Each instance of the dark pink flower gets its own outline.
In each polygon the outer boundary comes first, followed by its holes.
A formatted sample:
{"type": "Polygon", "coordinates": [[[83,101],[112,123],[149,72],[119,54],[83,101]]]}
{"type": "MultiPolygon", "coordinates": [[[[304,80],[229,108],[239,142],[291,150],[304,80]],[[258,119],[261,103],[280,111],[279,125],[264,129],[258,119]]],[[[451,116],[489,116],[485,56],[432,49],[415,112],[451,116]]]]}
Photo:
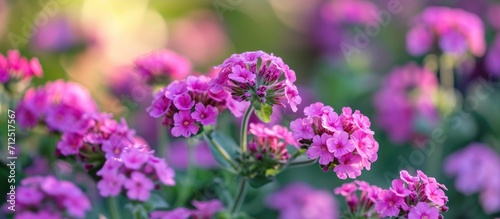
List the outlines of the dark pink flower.
{"type": "Polygon", "coordinates": [[[236,101],[241,102],[249,101],[253,104],[260,103],[258,104],[279,105],[284,106],[287,102],[295,113],[297,104],[300,104],[301,100],[296,87],[293,83],[296,79],[295,72],[278,57],[266,53],[262,51],[255,51],[253,52],[247,52],[240,54],[234,54],[217,67],[220,71],[217,77],[210,82],[212,86],[210,90],[216,94],[224,90],[229,92],[236,101]]]}
{"type": "Polygon", "coordinates": [[[195,105],[195,101],[193,100],[192,99],[190,95],[186,93],[182,93],[184,94],[177,95],[174,99],[173,102],[175,107],[179,110],[181,111],[186,110],[191,110],[191,108],[195,105]]]}
{"type": "Polygon", "coordinates": [[[185,208],[178,208],[168,211],[155,211],[150,213],[150,219],[188,219],[191,215],[191,211],[185,208]]]}
{"type": "Polygon", "coordinates": [[[10,81],[23,80],[28,80],[35,76],[37,77],[41,77],[43,73],[42,69],[39,62],[37,58],[32,58],[30,61],[26,58],[21,56],[18,50],[9,50],[7,53],[7,57],[0,53],[0,83],[6,84],[10,81]]]}
{"type": "Polygon", "coordinates": [[[325,134],[321,135],[321,137],[319,136],[314,136],[313,140],[310,147],[307,150],[306,154],[308,155],[309,159],[314,159],[319,158],[319,164],[326,165],[333,161],[334,159],[334,153],[330,151],[329,152],[329,147],[327,145],[327,140],[329,140],[332,136],[329,135],[325,133],[325,134]]]}
{"type": "Polygon", "coordinates": [[[140,149],[134,148],[128,148],[125,152],[121,154],[121,158],[125,167],[126,167],[133,170],[137,170],[141,168],[143,164],[147,162],[149,158],[149,154],[148,153],[140,152],[140,149]]]}
{"type": "Polygon", "coordinates": [[[400,179],[394,179],[392,182],[392,187],[389,189],[397,195],[397,196],[404,197],[408,196],[411,192],[410,190],[405,187],[403,181],[400,179]]]}
{"type": "Polygon", "coordinates": [[[339,158],[344,155],[351,152],[356,148],[354,143],[350,140],[349,139],[349,134],[343,131],[338,131],[330,138],[327,141],[328,150],[335,155],[335,157],[339,158]]]}

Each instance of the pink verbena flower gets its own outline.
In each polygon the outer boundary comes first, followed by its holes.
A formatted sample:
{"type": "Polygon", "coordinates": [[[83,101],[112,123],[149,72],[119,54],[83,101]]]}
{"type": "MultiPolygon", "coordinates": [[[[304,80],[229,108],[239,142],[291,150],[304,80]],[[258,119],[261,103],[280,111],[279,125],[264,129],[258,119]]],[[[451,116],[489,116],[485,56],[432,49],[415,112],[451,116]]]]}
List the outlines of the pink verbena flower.
{"type": "Polygon", "coordinates": [[[178,208],[168,211],[154,211],[150,213],[150,218],[153,219],[188,219],[191,215],[191,211],[185,208],[178,208]]]}
{"type": "Polygon", "coordinates": [[[158,84],[166,80],[177,80],[185,78],[191,71],[191,65],[189,61],[185,58],[169,50],[158,50],[144,55],[137,58],[134,63],[135,67],[139,74],[143,76],[148,82],[152,83],[154,82],[158,84]]]}
{"type": "Polygon", "coordinates": [[[37,58],[32,58],[30,61],[26,58],[21,56],[18,50],[9,50],[6,56],[0,54],[0,84],[6,84],[12,81],[28,80],[35,76],[40,78],[43,74],[43,71],[37,58]]]}
{"type": "Polygon", "coordinates": [[[147,109],[151,117],[158,118],[163,117],[163,124],[171,129],[172,135],[176,137],[182,136],[186,138],[198,134],[203,126],[212,125],[216,124],[217,116],[227,108],[236,116],[241,116],[245,107],[233,100],[227,92],[214,93],[210,91],[209,78],[205,76],[189,76],[187,79],[174,81],[167,86],[161,89],[155,94],[155,98],[147,109]]]}
{"type": "Polygon", "coordinates": [[[262,124],[258,124],[250,123],[249,133],[254,136],[248,144],[249,154],[254,166],[249,169],[254,169],[261,174],[265,174],[265,171],[271,168],[278,170],[285,165],[290,157],[287,149],[287,145],[298,146],[292,135],[287,128],[277,125],[276,125],[271,128],[266,127],[262,124]]]}
{"type": "Polygon", "coordinates": [[[487,145],[479,143],[471,143],[466,147],[450,155],[444,160],[444,170],[447,175],[456,177],[455,180],[455,186],[458,191],[467,195],[479,192],[481,204],[485,212],[491,213],[500,211],[500,196],[498,196],[500,189],[500,180],[492,173],[497,172],[500,165],[500,157],[497,152],[487,145]]]}
{"type": "Polygon", "coordinates": [[[136,171],[131,173],[130,178],[128,179],[124,182],[124,186],[127,191],[127,195],[129,199],[134,200],[145,201],[149,199],[150,193],[154,188],[154,183],[143,174],[139,172],[136,171]]]}
{"type": "Polygon", "coordinates": [[[160,185],[170,186],[175,185],[174,177],[175,173],[164,160],[153,156],[151,151],[143,150],[140,148],[127,147],[118,159],[113,157],[108,159],[97,173],[97,175],[101,177],[97,187],[101,196],[106,197],[120,195],[124,190],[130,200],[146,201],[150,196],[151,191],[159,188],[160,185]]]}
{"type": "Polygon", "coordinates": [[[289,185],[288,185],[279,191],[277,191],[269,195],[266,200],[266,204],[271,208],[279,211],[279,219],[319,219],[323,218],[334,219],[338,218],[337,208],[337,204],[332,195],[325,191],[315,189],[306,184],[300,183],[294,183],[289,185]]]}
{"type": "MultiPolygon", "coordinates": [[[[401,180],[397,179],[393,180],[391,189],[381,191],[378,196],[378,200],[376,200],[375,209],[382,217],[403,215],[430,214],[434,215],[435,213],[439,216],[439,212],[445,212],[449,209],[446,205],[448,199],[443,190],[447,190],[445,186],[437,182],[435,178],[429,177],[419,170],[417,172],[417,176],[411,176],[408,172],[403,170],[400,173],[401,180]],[[433,208],[435,210],[430,210],[429,208],[433,208]]],[[[437,216],[435,217],[428,217],[431,218],[438,218],[437,216]]]]}
{"type": "Polygon", "coordinates": [[[419,219],[426,218],[430,219],[432,218],[436,219],[440,218],[439,210],[433,207],[429,206],[430,205],[424,202],[419,202],[417,205],[411,208],[408,215],[408,219],[419,219]]]}
{"type": "Polygon", "coordinates": [[[220,71],[217,77],[210,82],[212,92],[218,93],[224,90],[228,91],[236,101],[243,102],[248,101],[254,104],[281,105],[284,106],[286,102],[295,113],[297,106],[302,101],[298,94],[297,87],[293,84],[296,79],[295,72],[278,57],[266,53],[262,51],[255,51],[253,52],[247,52],[239,54],[234,54],[217,67],[220,71]]]}
{"type": "Polygon", "coordinates": [[[44,177],[38,176],[32,176],[21,181],[21,185],[16,190],[17,196],[16,205],[15,218],[62,218],[62,214],[66,214],[72,218],[84,218],[86,212],[92,208],[89,200],[79,188],[70,182],[62,180],[59,180],[51,176],[44,177]]]}
{"type": "Polygon", "coordinates": [[[82,163],[87,170],[97,167],[103,164],[105,160],[96,155],[101,154],[106,158],[120,158],[121,154],[126,148],[135,147],[135,142],[137,138],[135,136],[135,131],[128,128],[127,122],[123,119],[119,122],[113,120],[111,114],[101,113],[84,114],[81,119],[73,125],[73,130],[64,132],[60,141],[58,142],[57,147],[58,151],[64,156],[69,156],[76,155],[77,159],[82,163]]]}
{"type": "Polygon", "coordinates": [[[475,56],[479,57],[483,55],[486,49],[484,35],[484,27],[480,18],[475,14],[459,9],[443,7],[428,7],[414,19],[414,26],[408,33],[406,39],[408,52],[413,55],[420,55],[424,54],[430,50],[434,43],[439,45],[441,52],[459,55],[463,55],[468,51],[475,56]]]}
{"type": "Polygon", "coordinates": [[[20,117],[19,124],[22,128],[32,128],[38,123],[46,124],[49,129],[53,131],[60,132],[72,131],[76,128],[75,124],[81,120],[84,114],[97,112],[97,105],[91,97],[89,92],[83,87],[78,84],[71,82],[66,82],[62,80],[55,81],[46,83],[43,87],[33,88],[28,89],[23,98],[19,103],[16,109],[19,113],[20,117]]]}
{"type": "Polygon", "coordinates": [[[218,212],[223,211],[224,207],[221,201],[216,199],[212,199],[214,200],[204,201],[199,201],[193,200],[192,204],[196,209],[191,211],[192,217],[195,219],[206,219],[213,218],[214,215],[218,212]]]}
{"type": "Polygon", "coordinates": [[[378,193],[383,190],[376,186],[371,185],[364,181],[355,180],[353,183],[346,183],[341,186],[334,189],[334,194],[343,196],[348,206],[350,213],[360,216],[367,217],[375,217],[376,213],[374,209],[375,204],[378,199],[378,193]]]}
{"type": "Polygon", "coordinates": [[[387,131],[392,141],[400,143],[414,139],[421,135],[421,131],[415,129],[415,124],[420,122],[426,124],[430,127],[437,125],[440,117],[434,98],[438,90],[438,81],[436,75],[429,70],[418,66],[414,62],[404,66],[395,68],[388,75],[385,80],[381,90],[375,96],[374,103],[377,113],[376,120],[380,127],[387,131]]]}
{"type": "Polygon", "coordinates": [[[352,178],[359,176],[364,168],[369,170],[372,162],[376,161],[378,157],[377,153],[379,145],[373,136],[374,132],[370,128],[371,123],[368,118],[358,111],[352,112],[352,108],[344,107],[340,115],[335,112],[332,107],[319,103],[314,103],[304,109],[305,118],[299,118],[289,124],[292,131],[292,135],[299,143],[302,147],[307,148],[306,153],[310,159],[314,159],[319,158],[319,163],[325,171],[332,169],[341,179],[352,178]]]}

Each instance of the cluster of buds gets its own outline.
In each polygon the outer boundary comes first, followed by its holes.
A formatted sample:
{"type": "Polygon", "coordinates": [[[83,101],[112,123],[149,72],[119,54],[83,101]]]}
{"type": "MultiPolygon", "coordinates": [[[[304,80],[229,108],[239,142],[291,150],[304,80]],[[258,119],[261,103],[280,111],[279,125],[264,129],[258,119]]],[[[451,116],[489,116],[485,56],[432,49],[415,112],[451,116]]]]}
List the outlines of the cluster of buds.
{"type": "Polygon", "coordinates": [[[148,83],[168,81],[172,79],[176,80],[185,78],[191,71],[191,65],[189,61],[185,58],[169,50],[158,50],[145,55],[138,57],[135,61],[134,66],[136,70],[148,83]]]}
{"type": "Polygon", "coordinates": [[[295,113],[297,106],[301,102],[301,98],[298,93],[297,87],[293,84],[296,79],[295,72],[278,57],[266,53],[262,51],[256,51],[254,52],[247,52],[240,54],[234,54],[220,65],[216,67],[220,71],[217,77],[210,82],[212,92],[218,93],[224,90],[230,92],[233,98],[239,102],[251,102],[258,111],[262,104],[269,106],[278,105],[284,106],[287,102],[295,113]]]}
{"type": "Polygon", "coordinates": [[[164,159],[161,159],[154,156],[151,151],[147,151],[141,148],[131,147],[127,147],[119,158],[109,158],[101,169],[96,174],[102,178],[97,185],[100,194],[104,197],[120,195],[124,188],[128,198],[134,200],[145,201],[149,199],[152,190],[157,189],[162,185],[166,185],[170,186],[175,185],[174,177],[175,173],[173,169],[168,166],[164,159]]]}
{"type": "Polygon", "coordinates": [[[70,182],[56,179],[55,177],[49,176],[45,177],[37,176],[36,176],[23,179],[20,186],[16,189],[17,195],[15,213],[15,219],[22,219],[45,218],[55,219],[72,218],[84,218],[85,212],[91,209],[91,204],[89,200],[79,188],[70,182]]]}
{"type": "Polygon", "coordinates": [[[182,136],[186,138],[197,134],[201,131],[203,126],[215,125],[218,114],[227,108],[236,116],[241,116],[241,107],[231,99],[227,92],[214,93],[210,91],[209,78],[205,76],[189,76],[187,79],[174,81],[167,86],[163,88],[156,93],[151,105],[147,110],[152,117],[157,118],[164,116],[163,120],[163,124],[171,129],[171,134],[176,137],[182,136]]]}
{"type": "Polygon", "coordinates": [[[292,135],[287,128],[277,125],[276,125],[269,129],[262,124],[257,124],[251,123],[250,126],[249,133],[254,136],[248,144],[250,162],[251,164],[250,169],[255,170],[252,172],[261,175],[265,175],[268,170],[278,171],[286,164],[290,157],[287,149],[287,145],[291,145],[297,147],[297,144],[292,135]]]}
{"type": "Polygon", "coordinates": [[[437,182],[435,178],[426,176],[422,171],[418,170],[417,172],[417,176],[412,176],[406,171],[404,170],[400,172],[400,179],[396,179],[392,181],[392,187],[388,190],[383,190],[379,192],[377,201],[375,205],[375,210],[379,213],[381,217],[394,217],[403,216],[410,219],[429,218],[443,218],[438,212],[445,212],[449,209],[446,205],[448,198],[442,189],[448,190],[444,185],[437,182]]]}
{"type": "Polygon", "coordinates": [[[61,79],[56,81],[47,83],[41,87],[28,89],[17,107],[16,111],[19,115],[19,125],[24,128],[30,128],[39,123],[45,124],[52,131],[63,132],[75,130],[75,124],[81,120],[84,114],[97,112],[97,107],[88,90],[78,84],[71,82],[66,82],[61,79]]]}
{"type": "Polygon", "coordinates": [[[339,187],[334,189],[334,193],[337,195],[340,195],[344,197],[349,209],[349,215],[357,214],[355,216],[361,216],[365,218],[373,218],[377,216],[377,214],[373,208],[378,199],[378,193],[383,190],[376,186],[370,184],[364,181],[355,180],[353,183],[346,183],[339,187]]]}
{"type": "Polygon", "coordinates": [[[331,169],[335,172],[340,179],[355,178],[360,175],[363,168],[370,169],[371,163],[377,160],[377,154],[379,146],[377,141],[373,137],[374,132],[370,128],[371,124],[368,117],[365,116],[358,111],[352,113],[352,109],[348,107],[344,107],[340,115],[335,112],[332,107],[323,105],[325,104],[318,102],[304,108],[305,118],[300,118],[291,122],[290,127],[293,133],[293,137],[304,147],[307,148],[307,154],[310,159],[319,159],[319,163],[325,172],[331,169]]]}
{"type": "Polygon", "coordinates": [[[74,124],[75,130],[63,133],[61,140],[57,143],[57,148],[60,153],[65,156],[76,155],[80,162],[82,162],[87,170],[97,167],[100,167],[104,162],[106,158],[119,158],[126,148],[133,147],[136,140],[135,137],[135,131],[128,128],[126,121],[123,118],[120,123],[112,119],[112,114],[96,113],[94,114],[85,114],[79,122],[80,123],[74,124]]]}
{"type": "Polygon", "coordinates": [[[43,71],[39,62],[37,58],[33,58],[30,60],[24,57],[20,56],[19,51],[15,50],[11,50],[7,52],[7,57],[0,53],[0,83],[6,84],[12,81],[28,80],[35,76],[40,77],[43,75],[43,71]]]}

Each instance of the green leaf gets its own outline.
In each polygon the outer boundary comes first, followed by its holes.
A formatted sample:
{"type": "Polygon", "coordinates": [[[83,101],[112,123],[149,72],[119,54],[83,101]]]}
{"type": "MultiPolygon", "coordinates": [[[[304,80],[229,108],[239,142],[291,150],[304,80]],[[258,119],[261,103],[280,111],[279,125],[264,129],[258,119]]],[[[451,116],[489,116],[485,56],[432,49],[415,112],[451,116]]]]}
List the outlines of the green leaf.
{"type": "Polygon", "coordinates": [[[262,175],[259,175],[255,177],[251,179],[250,178],[249,184],[254,188],[259,188],[273,181],[274,181],[275,177],[273,176],[271,176],[267,177],[262,175]]]}
{"type": "Polygon", "coordinates": [[[265,104],[260,104],[260,107],[256,107],[255,110],[255,114],[262,122],[269,123],[271,120],[271,116],[273,112],[273,109],[271,105],[265,104]]]}
{"type": "Polygon", "coordinates": [[[152,193],[150,197],[144,204],[148,212],[151,211],[159,209],[164,209],[169,207],[168,203],[158,194],[156,193],[152,193]]]}
{"type": "Polygon", "coordinates": [[[229,168],[231,167],[230,163],[223,157],[225,156],[229,157],[231,160],[238,155],[238,146],[232,138],[222,133],[214,131],[209,134],[204,135],[206,142],[210,145],[210,149],[216,160],[223,167],[229,168]]]}
{"type": "Polygon", "coordinates": [[[280,170],[272,169],[267,169],[265,173],[265,176],[269,177],[270,176],[276,176],[279,172],[280,174],[280,170]]]}

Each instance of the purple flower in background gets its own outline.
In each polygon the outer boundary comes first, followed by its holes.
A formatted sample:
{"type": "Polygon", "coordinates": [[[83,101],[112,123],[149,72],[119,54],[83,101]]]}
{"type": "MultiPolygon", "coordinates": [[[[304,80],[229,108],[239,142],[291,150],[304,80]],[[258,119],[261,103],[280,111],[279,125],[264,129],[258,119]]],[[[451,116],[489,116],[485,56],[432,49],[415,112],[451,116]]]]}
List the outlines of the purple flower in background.
{"type": "Polygon", "coordinates": [[[307,147],[306,153],[310,159],[314,159],[319,158],[319,162],[324,171],[332,169],[340,179],[355,178],[360,175],[362,170],[365,168],[369,170],[372,162],[376,161],[378,157],[377,154],[379,146],[373,136],[374,132],[370,128],[371,124],[368,117],[365,116],[357,110],[353,113],[351,108],[345,106],[340,115],[334,112],[333,108],[318,102],[304,108],[305,118],[300,118],[295,120],[290,123],[290,128],[292,131],[292,136],[303,146],[307,147]]]}
{"type": "MultiPolygon", "coordinates": [[[[167,159],[172,166],[172,167],[180,169],[187,169],[188,165],[189,158],[188,151],[188,146],[186,142],[182,140],[175,141],[170,144],[168,148],[169,150],[167,155],[167,159]]],[[[212,154],[208,145],[204,140],[195,145],[194,156],[195,157],[194,162],[198,167],[205,168],[213,168],[218,167],[217,163],[215,159],[212,154]]]]}
{"type": "Polygon", "coordinates": [[[0,83],[6,84],[10,81],[21,80],[28,80],[35,76],[40,78],[43,74],[43,71],[39,62],[37,58],[32,58],[30,61],[26,58],[21,56],[18,50],[8,50],[6,57],[4,54],[0,54],[0,83]]]}
{"type": "Polygon", "coordinates": [[[500,77],[500,61],[499,63],[500,57],[500,34],[498,34],[495,39],[492,45],[493,46],[490,46],[486,56],[485,61],[486,68],[489,74],[495,76],[500,77]]]}
{"type": "Polygon", "coordinates": [[[473,143],[462,149],[448,156],[444,162],[444,168],[447,175],[456,177],[455,182],[455,186],[459,192],[469,195],[479,192],[480,194],[480,200],[485,212],[489,213],[500,212],[500,181],[495,173],[499,173],[500,159],[498,153],[487,145],[479,143],[473,143]]]}
{"type": "Polygon", "coordinates": [[[394,68],[385,79],[381,90],[375,95],[374,104],[377,111],[377,122],[382,129],[386,130],[392,141],[399,143],[413,139],[419,136],[418,130],[414,128],[417,122],[423,122],[432,126],[436,125],[439,120],[439,113],[434,98],[438,89],[438,83],[436,75],[425,68],[421,68],[415,64],[411,63],[401,67],[394,68]]]}
{"type": "Polygon", "coordinates": [[[269,207],[277,210],[280,212],[279,219],[324,219],[322,218],[335,219],[340,217],[337,211],[337,204],[332,195],[325,191],[315,189],[306,184],[300,183],[295,183],[288,185],[279,191],[273,193],[268,196],[266,202],[269,207]]]}
{"type": "Polygon", "coordinates": [[[73,131],[78,128],[77,123],[82,120],[84,114],[97,112],[97,105],[91,97],[89,92],[83,87],[78,84],[71,82],[66,82],[62,80],[48,82],[42,87],[28,89],[23,98],[19,103],[16,109],[20,115],[19,125],[23,128],[29,128],[33,127],[38,123],[45,123],[50,130],[60,132],[73,131]]]}
{"type": "Polygon", "coordinates": [[[58,180],[52,176],[43,177],[39,176],[32,176],[21,181],[21,185],[18,186],[16,190],[17,195],[16,204],[15,218],[48,218],[63,218],[62,215],[66,214],[72,218],[84,218],[86,212],[92,208],[89,200],[79,188],[70,182],[61,180],[58,180]]]}
{"type": "Polygon", "coordinates": [[[75,46],[79,43],[79,39],[77,31],[73,23],[69,17],[59,16],[51,19],[44,25],[36,26],[35,27],[31,40],[31,44],[36,50],[46,52],[63,52],[75,46]]]}
{"type": "Polygon", "coordinates": [[[408,52],[413,55],[422,55],[428,52],[436,42],[442,52],[457,55],[463,55],[468,51],[475,56],[479,57],[483,55],[486,48],[484,36],[484,27],[480,18],[476,15],[461,9],[442,7],[428,7],[413,20],[414,24],[408,33],[406,39],[408,52]]]}
{"type": "Polygon", "coordinates": [[[203,201],[199,201],[193,200],[192,204],[196,209],[191,211],[192,217],[195,219],[206,219],[213,218],[213,217],[217,212],[221,211],[225,208],[220,200],[213,199],[215,200],[203,201]]]}
{"type": "Polygon", "coordinates": [[[188,219],[191,215],[191,211],[185,208],[177,208],[169,211],[155,211],[150,213],[150,218],[153,219],[188,219]]]}
{"type": "Polygon", "coordinates": [[[210,91],[217,93],[227,91],[232,95],[233,99],[239,102],[246,102],[266,104],[271,106],[276,105],[285,106],[285,102],[289,104],[294,113],[297,109],[297,105],[301,103],[301,99],[298,93],[297,87],[293,84],[296,79],[295,72],[288,67],[280,58],[262,51],[256,51],[252,52],[247,52],[239,54],[234,54],[220,65],[215,68],[220,69],[218,77],[209,82],[211,86],[210,91]]]}
{"type": "Polygon", "coordinates": [[[168,50],[158,50],[144,55],[137,58],[134,63],[137,71],[140,75],[144,77],[148,82],[161,84],[162,82],[172,80],[177,80],[186,78],[191,71],[191,65],[189,61],[185,58],[179,55],[172,51],[168,50]]]}

